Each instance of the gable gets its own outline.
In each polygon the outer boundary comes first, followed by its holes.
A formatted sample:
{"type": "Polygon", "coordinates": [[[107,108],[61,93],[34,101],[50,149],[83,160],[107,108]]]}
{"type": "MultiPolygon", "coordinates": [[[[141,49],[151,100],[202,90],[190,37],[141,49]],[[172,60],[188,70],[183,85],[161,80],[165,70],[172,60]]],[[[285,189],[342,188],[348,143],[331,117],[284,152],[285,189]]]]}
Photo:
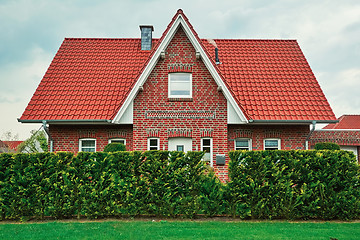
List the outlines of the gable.
{"type": "Polygon", "coordinates": [[[131,90],[128,96],[120,108],[119,111],[114,118],[112,122],[114,123],[118,123],[124,113],[125,113],[138,92],[142,87],[147,78],[150,74],[155,66],[161,55],[163,55],[165,50],[179,28],[180,27],[183,29],[187,37],[191,43],[195,50],[197,55],[202,59],[206,67],[218,86],[222,91],[229,104],[233,107],[234,111],[239,119],[241,120],[240,124],[248,122],[246,117],[244,113],[239,106],[218,72],[212,61],[209,58],[207,54],[204,49],[201,41],[187,19],[183,14],[182,10],[178,10],[177,14],[176,14],[166,30],[165,31],[157,46],[155,52],[154,52],[133,88],[131,90]]]}

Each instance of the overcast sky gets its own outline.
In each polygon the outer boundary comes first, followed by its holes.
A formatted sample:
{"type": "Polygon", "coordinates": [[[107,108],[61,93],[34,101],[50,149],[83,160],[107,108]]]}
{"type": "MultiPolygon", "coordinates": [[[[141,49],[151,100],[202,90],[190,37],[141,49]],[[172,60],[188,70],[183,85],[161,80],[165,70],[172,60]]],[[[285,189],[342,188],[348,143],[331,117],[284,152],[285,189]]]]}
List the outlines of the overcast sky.
{"type": "Polygon", "coordinates": [[[0,137],[7,130],[19,135],[20,140],[27,138],[31,129],[38,129],[40,125],[18,123],[17,120],[22,114],[57,51],[65,37],[90,37],[129,38],[140,37],[139,25],[144,24],[153,25],[155,29],[153,36],[159,38],[178,9],[182,9],[201,38],[280,39],[296,39],[305,55],[337,118],[344,114],[360,114],[360,0],[318,0],[184,0],[180,1],[158,0],[138,0],[134,1],[116,0],[52,0],[0,0],[0,137]]]}

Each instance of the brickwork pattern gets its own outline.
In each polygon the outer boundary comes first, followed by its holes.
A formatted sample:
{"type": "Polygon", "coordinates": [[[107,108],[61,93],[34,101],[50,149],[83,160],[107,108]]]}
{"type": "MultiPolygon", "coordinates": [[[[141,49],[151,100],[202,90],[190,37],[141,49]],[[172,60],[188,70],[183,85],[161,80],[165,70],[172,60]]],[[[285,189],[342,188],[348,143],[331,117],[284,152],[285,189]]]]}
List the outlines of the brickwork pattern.
{"type": "Polygon", "coordinates": [[[53,144],[53,151],[67,151],[77,153],[79,152],[79,140],[83,138],[92,138],[96,139],[96,151],[103,151],[104,147],[109,143],[109,139],[119,138],[126,139],[126,150],[133,150],[133,142],[132,125],[119,125],[113,126],[103,125],[105,126],[97,125],[49,125],[50,134],[54,141],[53,144]]]}
{"type": "Polygon", "coordinates": [[[160,139],[160,150],[168,150],[168,139],[171,137],[192,137],[193,149],[191,150],[197,151],[201,150],[201,137],[212,137],[213,141],[213,161],[215,171],[222,180],[227,179],[227,167],[221,166],[216,166],[215,161],[216,154],[227,154],[227,143],[223,140],[227,138],[227,102],[222,93],[217,90],[217,86],[201,59],[196,59],[196,52],[183,30],[180,27],[165,51],[165,57],[161,58],[148,78],[143,87],[144,90],[138,94],[134,101],[134,117],[133,121],[134,139],[134,150],[146,151],[147,147],[147,138],[151,129],[157,129],[157,135],[160,139]],[[192,75],[192,99],[172,99],[168,98],[168,74],[173,72],[190,72],[192,75]]]}
{"type": "Polygon", "coordinates": [[[252,139],[252,150],[264,150],[264,139],[269,138],[276,138],[281,140],[281,149],[284,150],[292,150],[290,149],[305,150],[305,142],[310,130],[308,125],[255,125],[251,126],[245,125],[228,125],[228,151],[234,150],[235,143],[235,139],[240,138],[248,138],[252,139]]]}

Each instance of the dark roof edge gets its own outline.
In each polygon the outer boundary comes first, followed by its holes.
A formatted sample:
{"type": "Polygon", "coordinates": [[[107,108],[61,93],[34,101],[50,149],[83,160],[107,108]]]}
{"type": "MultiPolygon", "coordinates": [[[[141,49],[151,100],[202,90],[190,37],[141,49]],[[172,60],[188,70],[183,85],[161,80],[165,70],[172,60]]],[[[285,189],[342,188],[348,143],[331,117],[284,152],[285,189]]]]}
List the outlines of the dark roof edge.
{"type": "Polygon", "coordinates": [[[47,123],[68,123],[66,124],[72,123],[81,124],[98,123],[111,123],[111,120],[102,119],[84,120],[26,120],[18,119],[17,118],[18,122],[25,123],[43,123],[44,121],[47,123]]]}
{"type": "Polygon", "coordinates": [[[249,120],[249,123],[258,124],[256,123],[260,124],[260,123],[262,124],[266,123],[271,124],[311,124],[314,122],[319,123],[317,124],[330,123],[336,123],[339,121],[337,120],[251,120],[253,119],[249,120]]]}

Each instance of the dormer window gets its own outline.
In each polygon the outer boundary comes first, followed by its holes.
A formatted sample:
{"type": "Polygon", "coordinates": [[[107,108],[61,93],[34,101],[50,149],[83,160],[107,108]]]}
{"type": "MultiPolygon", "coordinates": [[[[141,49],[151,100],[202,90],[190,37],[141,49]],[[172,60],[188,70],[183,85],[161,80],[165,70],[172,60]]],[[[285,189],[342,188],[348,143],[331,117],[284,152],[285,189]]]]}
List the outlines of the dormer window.
{"type": "Polygon", "coordinates": [[[191,73],[180,72],[178,73],[169,73],[168,80],[168,94],[169,98],[192,98],[192,77],[191,73]]]}

